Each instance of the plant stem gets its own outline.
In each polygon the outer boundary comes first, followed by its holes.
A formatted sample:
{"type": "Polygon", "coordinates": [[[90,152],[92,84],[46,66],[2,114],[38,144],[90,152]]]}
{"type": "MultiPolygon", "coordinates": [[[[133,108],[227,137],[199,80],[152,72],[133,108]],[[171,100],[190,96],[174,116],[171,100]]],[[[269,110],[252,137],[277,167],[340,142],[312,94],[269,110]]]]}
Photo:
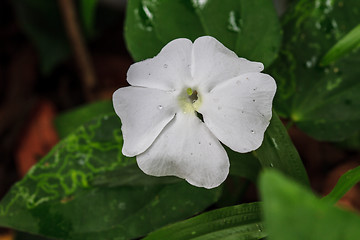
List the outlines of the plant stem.
{"type": "Polygon", "coordinates": [[[70,43],[72,47],[76,62],[81,75],[81,79],[83,83],[84,87],[85,96],[88,100],[92,100],[93,96],[93,90],[96,84],[96,80],[92,65],[90,58],[90,55],[86,47],[85,42],[81,33],[77,19],[73,0],[58,0],[65,27],[70,43]]]}

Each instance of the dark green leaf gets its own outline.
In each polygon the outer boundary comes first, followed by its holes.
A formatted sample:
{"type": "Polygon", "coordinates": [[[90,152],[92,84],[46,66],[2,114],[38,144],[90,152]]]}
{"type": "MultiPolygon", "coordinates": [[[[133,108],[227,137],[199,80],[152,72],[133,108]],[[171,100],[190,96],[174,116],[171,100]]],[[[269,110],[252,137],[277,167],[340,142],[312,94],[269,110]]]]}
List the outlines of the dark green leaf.
{"type": "Polygon", "coordinates": [[[268,232],[270,240],[317,240],[321,239],[332,240],[358,240],[360,235],[360,217],[356,214],[339,209],[330,204],[320,200],[316,197],[305,187],[294,182],[277,171],[273,171],[268,170],[261,175],[260,184],[260,188],[263,201],[264,212],[266,231],[268,232]]]}
{"type": "Polygon", "coordinates": [[[107,115],[110,115],[111,113],[115,114],[112,103],[111,101],[101,101],[79,107],[68,112],[58,115],[55,120],[55,124],[58,134],[61,139],[65,137],[76,130],[79,126],[83,125],[93,119],[107,115]]]}
{"type": "Polygon", "coordinates": [[[15,237],[14,240],[51,240],[53,239],[42,237],[43,236],[33,235],[28,233],[16,231],[15,233],[15,237]]]}
{"type": "Polygon", "coordinates": [[[169,177],[160,177],[162,178],[146,175],[142,172],[136,164],[131,164],[131,165],[112,171],[107,172],[103,174],[97,176],[90,182],[94,186],[108,187],[121,186],[143,186],[161,184],[177,183],[182,181],[182,179],[175,177],[167,176],[169,177]]]}
{"type": "Polygon", "coordinates": [[[326,54],[322,59],[320,63],[320,64],[324,66],[330,64],[328,63],[334,62],[341,58],[345,55],[352,51],[355,51],[359,46],[360,48],[360,24],[359,24],[352,30],[335,44],[326,54]]]}
{"type": "Polygon", "coordinates": [[[360,74],[360,51],[351,52],[340,60],[328,66],[319,66],[320,59],[341,39],[359,24],[360,14],[360,5],[358,0],[352,0],[344,1],[340,0],[326,1],[300,0],[284,18],[284,40],[283,49],[278,59],[274,64],[270,72],[277,81],[278,89],[275,99],[275,107],[281,115],[292,119],[298,127],[313,137],[319,140],[339,141],[351,136],[355,132],[360,130],[360,82],[357,78],[360,74]]]}
{"type": "MultiPolygon", "coordinates": [[[[137,186],[130,184],[126,170],[135,164],[135,159],[124,157],[121,153],[123,139],[120,130],[120,122],[117,116],[103,116],[92,121],[84,126],[80,126],[74,133],[69,135],[56,146],[52,151],[30,170],[23,180],[14,185],[0,203],[0,226],[13,228],[18,230],[60,239],[96,240],[103,239],[130,239],[137,238],[165,225],[187,218],[203,210],[217,200],[220,194],[220,188],[210,190],[194,187],[182,180],[172,184],[164,184],[170,183],[169,178],[164,178],[164,182],[159,179],[151,184],[137,186]],[[110,184],[108,174],[114,179],[116,170],[120,174],[114,184],[110,184]]],[[[135,180],[141,183],[150,178],[144,174],[145,179],[141,180],[141,172],[137,171],[135,180]]]]}
{"type": "MultiPolygon", "coordinates": [[[[70,55],[71,51],[68,38],[65,30],[64,25],[57,0],[13,0],[17,17],[20,24],[37,48],[41,62],[41,72],[46,75],[50,74],[54,67],[66,59],[70,55]]],[[[95,12],[97,4],[97,0],[81,0],[78,8],[77,9],[79,13],[79,25],[84,28],[84,38],[92,37],[94,33],[95,12]]]]}
{"type": "Polygon", "coordinates": [[[189,240],[193,239],[200,240],[213,240],[217,239],[226,240],[251,240],[260,239],[266,236],[266,234],[263,230],[263,226],[261,220],[261,216],[262,212],[260,203],[256,203],[245,204],[214,210],[175,224],[160,229],[148,235],[144,240],[158,240],[162,239],[171,240],[189,240]]]}
{"type": "Polygon", "coordinates": [[[84,25],[84,29],[88,36],[93,36],[94,34],[94,30],[95,16],[96,8],[98,1],[99,0],[81,0],[80,3],[80,9],[83,25],[84,25]]]}
{"type": "Polygon", "coordinates": [[[339,143],[338,142],[338,146],[340,146],[342,148],[358,151],[360,151],[360,132],[356,132],[351,136],[343,141],[339,143]]]}
{"type": "Polygon", "coordinates": [[[264,168],[274,168],[279,170],[305,186],[309,186],[309,182],[308,177],[302,162],[299,155],[290,138],[286,130],[281,121],[274,110],[273,115],[269,126],[265,133],[264,140],[260,148],[254,152],[255,154],[264,168]]]}
{"type": "Polygon", "coordinates": [[[360,181],[360,166],[356,168],[348,171],[348,172],[341,176],[333,190],[326,196],[323,199],[323,200],[332,204],[334,204],[339,200],[356,184],[360,181]]]}
{"type": "Polygon", "coordinates": [[[243,154],[236,152],[235,152],[230,149],[226,147],[225,148],[226,150],[230,160],[230,174],[236,176],[243,177],[250,180],[254,183],[256,183],[261,166],[258,159],[255,157],[253,153],[249,153],[243,154]]]}
{"type": "Polygon", "coordinates": [[[67,58],[70,53],[70,49],[58,7],[57,1],[53,0],[14,0],[17,17],[22,27],[36,46],[41,60],[41,69],[44,74],[49,74],[55,65],[67,58]]]}
{"type": "Polygon", "coordinates": [[[247,58],[251,60],[264,62],[265,66],[269,66],[276,57],[280,46],[281,36],[280,25],[272,2],[267,0],[255,0],[251,1],[243,0],[213,0],[209,1],[185,0],[163,0],[159,1],[151,0],[130,0],[127,9],[127,14],[125,26],[125,36],[128,48],[134,59],[137,61],[155,56],[166,43],[176,38],[184,37],[189,39],[194,40],[200,36],[207,35],[214,36],[226,46],[236,52],[239,56],[247,58]]]}

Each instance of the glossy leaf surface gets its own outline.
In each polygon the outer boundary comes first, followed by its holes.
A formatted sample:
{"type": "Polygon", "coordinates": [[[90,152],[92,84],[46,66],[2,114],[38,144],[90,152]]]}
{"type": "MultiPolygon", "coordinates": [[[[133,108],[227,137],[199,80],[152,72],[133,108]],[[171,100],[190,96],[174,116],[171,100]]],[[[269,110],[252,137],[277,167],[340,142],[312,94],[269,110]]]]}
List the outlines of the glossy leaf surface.
{"type": "Polygon", "coordinates": [[[60,239],[129,239],[136,238],[165,225],[191,216],[203,210],[217,200],[220,194],[220,189],[207,190],[194,187],[183,181],[160,181],[160,178],[146,176],[138,168],[134,174],[139,184],[133,184],[126,171],[134,166],[135,158],[126,158],[121,154],[122,140],[120,129],[120,122],[117,116],[105,116],[94,120],[85,126],[82,126],[63,140],[26,175],[23,180],[14,185],[0,203],[0,225],[23,231],[60,239]],[[110,174],[114,179],[114,172],[119,172],[117,184],[109,184],[103,179],[110,174]],[[157,179],[152,183],[140,184],[151,178],[157,179]]]}
{"type": "Polygon", "coordinates": [[[263,202],[266,231],[268,232],[270,240],[286,240],[290,239],[295,240],[317,240],[321,239],[334,240],[355,240],[359,239],[360,233],[360,217],[356,214],[339,209],[328,203],[322,201],[315,196],[307,189],[276,171],[267,170],[261,177],[260,182],[260,188],[263,202]]]}
{"type": "Polygon", "coordinates": [[[261,208],[261,204],[254,202],[256,203],[245,204],[214,210],[175,224],[167,226],[148,235],[144,240],[157,240],[161,239],[174,240],[212,240],[216,239],[229,240],[252,240],[264,238],[266,234],[263,230],[263,225],[261,219],[262,210],[261,208]]]}
{"type": "Polygon", "coordinates": [[[176,38],[187,38],[193,40],[204,35],[210,35],[215,37],[230,49],[236,52],[239,56],[244,57],[250,60],[263,62],[268,67],[276,57],[280,46],[281,36],[280,25],[272,2],[267,0],[255,0],[251,1],[243,0],[211,0],[207,1],[189,0],[130,0],[127,9],[127,16],[125,26],[125,35],[127,46],[135,61],[141,60],[155,56],[166,43],[176,38]]]}
{"type": "Polygon", "coordinates": [[[63,138],[75,131],[79,127],[96,118],[102,117],[106,115],[115,115],[112,102],[110,101],[100,101],[93,103],[89,104],[73,109],[70,111],[61,114],[56,117],[55,122],[55,126],[58,134],[60,138],[63,138]]]}
{"type": "Polygon", "coordinates": [[[324,65],[328,65],[329,63],[334,62],[338,60],[344,56],[352,51],[356,51],[359,46],[360,48],[360,24],[359,24],[352,30],[335,44],[326,54],[321,61],[320,64],[324,66],[324,65]]]}
{"type": "Polygon", "coordinates": [[[305,186],[309,186],[309,182],[307,174],[301,159],[288,134],[286,129],[277,115],[273,110],[273,116],[269,126],[265,133],[264,140],[260,148],[255,151],[255,155],[259,160],[263,168],[274,168],[279,170],[305,186]]]}
{"type": "Polygon", "coordinates": [[[360,129],[360,83],[358,79],[360,72],[360,51],[353,51],[334,63],[327,66],[320,66],[320,59],[339,41],[355,27],[359,24],[360,14],[360,5],[358,0],[352,0],[344,1],[340,0],[326,1],[300,0],[295,2],[294,8],[284,17],[284,44],[280,56],[273,66],[270,72],[277,82],[278,90],[275,99],[275,107],[281,116],[288,117],[300,128],[311,136],[319,140],[337,141],[345,139],[360,129]]]}

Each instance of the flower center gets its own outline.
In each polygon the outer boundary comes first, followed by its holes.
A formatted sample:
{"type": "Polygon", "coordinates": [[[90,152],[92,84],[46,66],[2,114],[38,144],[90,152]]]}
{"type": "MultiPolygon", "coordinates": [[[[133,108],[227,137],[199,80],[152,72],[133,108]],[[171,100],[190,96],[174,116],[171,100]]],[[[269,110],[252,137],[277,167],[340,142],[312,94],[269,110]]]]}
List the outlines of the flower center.
{"type": "Polygon", "coordinates": [[[194,113],[200,107],[202,100],[201,102],[201,97],[198,93],[197,90],[195,90],[191,88],[187,88],[181,93],[178,99],[179,100],[179,104],[183,111],[183,113],[194,113]]]}

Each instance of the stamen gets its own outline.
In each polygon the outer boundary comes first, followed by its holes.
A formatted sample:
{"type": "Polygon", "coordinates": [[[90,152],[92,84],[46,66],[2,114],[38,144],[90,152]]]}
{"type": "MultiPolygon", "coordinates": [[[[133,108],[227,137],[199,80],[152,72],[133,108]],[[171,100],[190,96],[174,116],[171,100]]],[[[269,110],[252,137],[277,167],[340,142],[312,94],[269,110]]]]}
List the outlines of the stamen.
{"type": "Polygon", "coordinates": [[[198,99],[198,94],[196,90],[195,91],[191,90],[192,92],[192,93],[190,96],[189,94],[189,98],[192,103],[195,103],[198,99]]]}
{"type": "Polygon", "coordinates": [[[189,96],[191,96],[193,94],[193,90],[191,88],[187,88],[187,90],[186,91],[189,96]]]}

